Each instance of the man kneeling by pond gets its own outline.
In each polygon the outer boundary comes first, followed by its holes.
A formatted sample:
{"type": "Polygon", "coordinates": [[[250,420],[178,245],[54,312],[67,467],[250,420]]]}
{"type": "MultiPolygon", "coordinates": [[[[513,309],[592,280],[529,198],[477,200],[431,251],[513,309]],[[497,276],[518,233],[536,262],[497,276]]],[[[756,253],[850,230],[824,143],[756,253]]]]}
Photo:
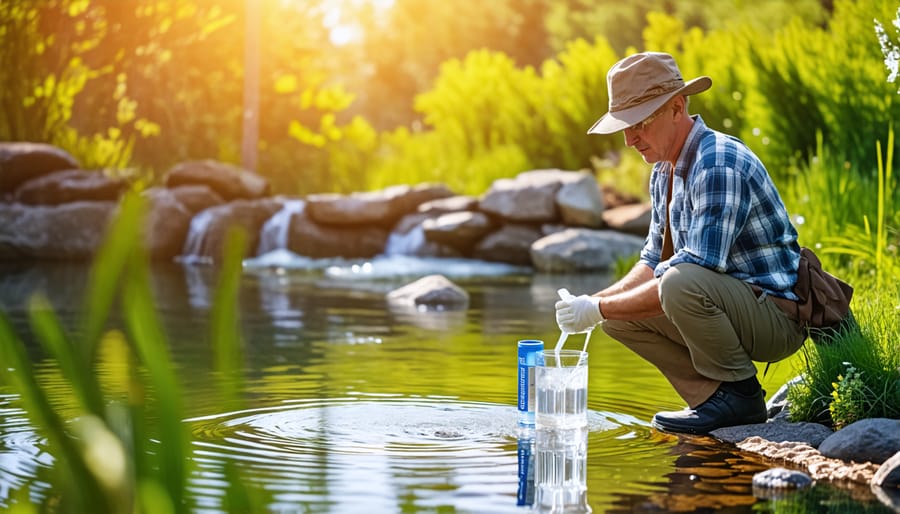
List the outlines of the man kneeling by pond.
{"type": "Polygon", "coordinates": [[[556,303],[556,319],[562,331],[580,333],[600,323],[605,332],[657,367],[690,407],[680,411],[656,413],[652,421],[654,428],[674,432],[704,434],[721,427],[764,422],[767,418],[766,402],[753,361],[774,362],[788,357],[799,349],[808,335],[804,326],[787,315],[776,302],[799,299],[794,292],[801,255],[796,233],[783,202],[764,165],[753,152],[738,139],[708,128],[700,116],[688,113],[688,97],[711,87],[711,78],[704,76],[685,82],[672,56],[662,53],[641,53],[621,59],[608,72],[609,110],[587,133],[610,134],[623,130],[626,145],[634,148],[653,166],[649,184],[652,209],[650,229],[638,263],[627,275],[603,291],[556,303]]]}

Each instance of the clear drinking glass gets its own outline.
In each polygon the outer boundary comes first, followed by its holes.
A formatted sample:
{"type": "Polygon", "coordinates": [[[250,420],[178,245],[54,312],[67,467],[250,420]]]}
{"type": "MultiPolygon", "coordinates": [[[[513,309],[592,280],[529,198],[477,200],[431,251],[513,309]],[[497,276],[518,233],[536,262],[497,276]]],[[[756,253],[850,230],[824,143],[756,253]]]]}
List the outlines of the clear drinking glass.
{"type": "Polygon", "coordinates": [[[570,429],[536,429],[534,444],[534,485],[535,491],[533,511],[543,513],[558,513],[577,514],[590,513],[592,510],[587,501],[586,463],[587,459],[587,427],[570,429]]]}
{"type": "Polygon", "coordinates": [[[568,429],[586,427],[587,421],[588,352],[573,350],[545,350],[538,353],[535,371],[535,388],[536,392],[535,421],[536,428],[557,429],[568,429]]]}

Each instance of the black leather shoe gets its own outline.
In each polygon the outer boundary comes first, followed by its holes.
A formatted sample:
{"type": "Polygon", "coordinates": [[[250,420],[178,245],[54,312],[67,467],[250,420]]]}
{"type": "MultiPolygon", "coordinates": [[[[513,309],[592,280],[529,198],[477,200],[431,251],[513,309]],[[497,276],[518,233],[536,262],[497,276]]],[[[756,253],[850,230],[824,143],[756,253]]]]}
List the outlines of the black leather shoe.
{"type": "Polygon", "coordinates": [[[743,395],[726,387],[720,386],[712,396],[695,409],[686,409],[679,411],[657,413],[653,418],[651,423],[653,427],[664,431],[702,435],[719,428],[733,426],[760,423],[767,421],[767,410],[763,390],[759,389],[752,395],[743,395]]]}

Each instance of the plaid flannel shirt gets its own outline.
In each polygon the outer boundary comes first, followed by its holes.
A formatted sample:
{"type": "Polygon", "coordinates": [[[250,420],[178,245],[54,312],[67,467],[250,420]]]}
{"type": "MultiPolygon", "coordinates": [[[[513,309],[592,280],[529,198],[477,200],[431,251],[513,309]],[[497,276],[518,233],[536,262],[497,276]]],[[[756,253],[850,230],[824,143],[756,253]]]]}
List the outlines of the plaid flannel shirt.
{"type": "Polygon", "coordinates": [[[660,161],[654,165],[650,180],[652,210],[650,230],[639,260],[654,270],[654,276],[659,277],[672,266],[685,262],[696,264],[733,277],[760,288],[768,294],[793,300],[798,299],[792,290],[796,281],[800,255],[796,229],[792,225],[785,207],[773,182],[758,157],[737,138],[709,129],[699,115],[695,115],[693,127],[676,162],[671,208],[671,221],[674,255],[668,260],[660,262],[666,216],[665,211],[668,182],[668,164],[660,161]]]}

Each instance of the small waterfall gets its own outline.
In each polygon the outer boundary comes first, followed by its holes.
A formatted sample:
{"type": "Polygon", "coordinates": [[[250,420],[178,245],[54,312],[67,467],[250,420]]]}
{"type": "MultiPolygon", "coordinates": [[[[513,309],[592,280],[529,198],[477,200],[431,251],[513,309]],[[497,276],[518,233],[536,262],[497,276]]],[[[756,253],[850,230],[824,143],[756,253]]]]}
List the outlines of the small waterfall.
{"type": "Polygon", "coordinates": [[[274,250],[283,249],[287,249],[288,245],[289,230],[292,215],[302,213],[305,207],[305,202],[300,199],[284,200],[283,207],[269,219],[265,223],[261,229],[259,242],[257,250],[257,255],[262,255],[274,250]]]}
{"type": "Polygon", "coordinates": [[[426,242],[424,230],[421,223],[405,233],[393,232],[390,234],[385,247],[384,255],[388,256],[397,255],[415,255],[425,246],[426,242]]]}
{"type": "Polygon", "coordinates": [[[208,229],[214,219],[215,209],[205,209],[192,218],[187,236],[183,247],[182,254],[178,259],[183,262],[192,263],[208,261],[211,258],[202,255],[203,247],[208,229]]]}

